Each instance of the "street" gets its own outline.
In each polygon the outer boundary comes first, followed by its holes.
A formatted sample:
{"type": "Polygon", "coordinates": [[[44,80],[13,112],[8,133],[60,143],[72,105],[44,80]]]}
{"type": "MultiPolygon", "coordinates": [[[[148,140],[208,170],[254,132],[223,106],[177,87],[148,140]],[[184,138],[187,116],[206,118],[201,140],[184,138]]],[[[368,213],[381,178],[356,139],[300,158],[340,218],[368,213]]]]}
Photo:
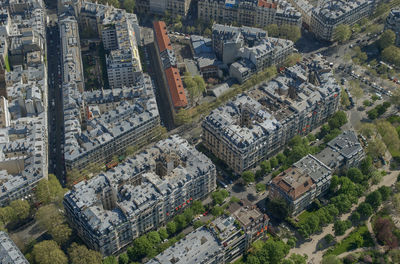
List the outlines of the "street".
{"type": "Polygon", "coordinates": [[[63,114],[62,97],[61,64],[62,57],[61,57],[59,32],[58,25],[47,27],[47,48],[47,57],[52,59],[48,59],[48,84],[49,94],[48,98],[49,102],[49,156],[49,173],[52,173],[56,175],[62,185],[65,186],[65,169],[63,159],[63,151],[62,147],[63,143],[63,114]]]}

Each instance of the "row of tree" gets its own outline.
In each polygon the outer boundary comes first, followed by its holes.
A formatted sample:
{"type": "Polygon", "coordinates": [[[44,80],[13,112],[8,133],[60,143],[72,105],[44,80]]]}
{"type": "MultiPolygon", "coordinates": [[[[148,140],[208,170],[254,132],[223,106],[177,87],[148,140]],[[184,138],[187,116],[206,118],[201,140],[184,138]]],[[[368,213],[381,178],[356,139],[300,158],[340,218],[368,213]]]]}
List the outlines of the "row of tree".
{"type": "Polygon", "coordinates": [[[278,27],[278,25],[276,24],[271,24],[267,26],[266,25],[265,29],[270,37],[274,37],[279,38],[288,39],[294,42],[295,42],[301,38],[301,32],[299,27],[294,25],[282,25],[278,27]]]}
{"type": "Polygon", "coordinates": [[[80,245],[76,243],[72,243],[70,247],[67,250],[67,255],[54,240],[45,240],[41,242],[34,245],[32,252],[26,255],[27,260],[31,263],[36,264],[98,264],[102,264],[102,257],[101,253],[93,250],[89,250],[85,245],[80,245]]]}
{"type": "Polygon", "coordinates": [[[135,0],[97,0],[98,3],[102,4],[106,4],[111,5],[117,8],[122,8],[126,10],[127,12],[132,13],[134,12],[135,2],[135,0]]]}

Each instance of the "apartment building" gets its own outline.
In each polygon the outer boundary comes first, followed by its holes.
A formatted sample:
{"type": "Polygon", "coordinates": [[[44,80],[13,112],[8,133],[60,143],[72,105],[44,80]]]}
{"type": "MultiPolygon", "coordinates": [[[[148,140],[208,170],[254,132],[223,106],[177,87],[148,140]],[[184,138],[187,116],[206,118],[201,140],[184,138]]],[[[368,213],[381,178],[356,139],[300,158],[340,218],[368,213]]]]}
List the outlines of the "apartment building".
{"type": "Polygon", "coordinates": [[[289,210],[291,215],[296,215],[302,211],[310,205],[314,199],[319,197],[326,193],[330,185],[332,174],[332,172],[330,168],[313,156],[309,154],[297,162],[291,167],[272,179],[270,186],[269,199],[283,199],[288,204],[289,210]]]}
{"type": "Polygon", "coordinates": [[[264,215],[253,207],[246,206],[246,207],[239,206],[235,208],[234,215],[230,216],[222,216],[214,220],[206,227],[200,228],[190,233],[184,238],[171,247],[167,249],[148,262],[146,264],[173,264],[196,263],[210,264],[213,263],[231,263],[243,255],[254,241],[262,237],[262,233],[266,233],[269,220],[268,216],[264,215]]]}
{"type": "Polygon", "coordinates": [[[396,37],[396,42],[395,42],[397,46],[400,46],[400,8],[395,8],[391,10],[386,19],[385,24],[385,29],[389,29],[396,33],[396,37]]]}
{"type": "Polygon", "coordinates": [[[44,52],[45,34],[44,6],[41,0],[20,0],[0,3],[0,10],[7,8],[7,13],[0,19],[8,21],[1,24],[7,28],[1,31],[3,43],[11,43],[11,45],[3,45],[2,55],[12,53],[19,49],[20,53],[18,59],[11,61],[12,68],[4,73],[2,95],[0,101],[0,206],[4,206],[17,199],[30,199],[38,182],[47,177],[48,170],[47,143],[47,70],[43,56],[44,52]],[[28,36],[38,36],[42,45],[35,46],[28,36]],[[33,51],[27,51],[34,46],[33,51]],[[38,55],[33,59],[34,54],[38,55]]]}
{"type": "Polygon", "coordinates": [[[315,156],[334,171],[345,169],[348,169],[354,167],[358,167],[361,161],[365,158],[365,154],[355,132],[351,130],[348,130],[343,132],[338,136],[327,144],[327,147],[315,156]]]}
{"type": "Polygon", "coordinates": [[[328,41],[333,41],[335,38],[335,30],[338,25],[344,24],[348,25],[352,25],[356,23],[363,18],[371,15],[375,8],[377,2],[374,0],[352,0],[348,1],[341,0],[337,1],[327,1],[323,2],[320,6],[315,8],[312,10],[310,27],[312,32],[316,35],[317,38],[328,41]]]}
{"type": "Polygon", "coordinates": [[[163,79],[164,83],[168,86],[170,96],[169,100],[172,106],[176,109],[185,108],[188,104],[187,98],[179,71],[177,67],[177,62],[175,54],[170,40],[168,36],[165,22],[161,21],[155,21],[153,24],[154,29],[154,33],[155,45],[158,56],[158,61],[163,72],[163,79]]]}
{"type": "Polygon", "coordinates": [[[167,11],[171,16],[176,16],[178,15],[184,18],[187,16],[192,0],[137,0],[135,8],[139,13],[147,13],[159,15],[164,15],[167,11]]]}
{"type": "Polygon", "coordinates": [[[198,19],[205,21],[216,21],[217,23],[232,24],[236,24],[250,26],[264,27],[270,24],[285,25],[290,25],[301,26],[301,14],[289,3],[285,1],[281,1],[251,0],[198,0],[198,19]]]}
{"type": "Polygon", "coordinates": [[[303,26],[304,26],[308,29],[309,29],[311,22],[311,17],[312,11],[314,8],[315,7],[306,0],[289,0],[289,1],[292,5],[294,7],[301,13],[303,26]]]}
{"type": "Polygon", "coordinates": [[[2,231],[0,231],[0,264],[29,264],[29,263],[22,253],[6,232],[2,231]]]}
{"type": "Polygon", "coordinates": [[[252,89],[246,93],[240,95],[225,105],[214,110],[205,119],[202,124],[203,131],[202,136],[204,146],[210,150],[214,155],[224,161],[234,172],[239,174],[248,169],[254,168],[260,161],[268,158],[280,151],[294,135],[306,135],[311,131],[325,122],[337,109],[340,96],[340,87],[335,79],[327,61],[320,56],[316,55],[309,59],[306,59],[296,65],[286,69],[275,79],[252,89]]]}
{"type": "Polygon", "coordinates": [[[60,23],[60,31],[63,50],[63,99],[64,121],[64,153],[65,163],[67,174],[73,170],[80,172],[89,169],[101,166],[110,161],[114,155],[124,155],[126,147],[134,145],[139,148],[160,135],[160,120],[157,106],[150,77],[141,71],[139,54],[137,47],[136,30],[137,20],[136,16],[119,9],[84,3],[82,9],[86,15],[97,11],[95,23],[99,23],[99,31],[106,44],[106,48],[110,50],[110,54],[107,58],[107,67],[110,85],[116,92],[124,88],[125,92],[115,97],[104,91],[100,94],[84,92],[84,80],[79,42],[79,33],[77,20],[70,16],[61,16],[60,23]]]}
{"type": "Polygon", "coordinates": [[[199,152],[185,140],[177,136],[173,136],[158,143],[120,165],[87,181],[78,183],[64,196],[64,205],[67,217],[71,224],[85,243],[90,247],[106,255],[113,254],[132,242],[133,239],[149,231],[154,230],[165,224],[175,216],[180,213],[194,201],[204,198],[216,188],[216,171],[215,166],[206,156],[199,152]]]}

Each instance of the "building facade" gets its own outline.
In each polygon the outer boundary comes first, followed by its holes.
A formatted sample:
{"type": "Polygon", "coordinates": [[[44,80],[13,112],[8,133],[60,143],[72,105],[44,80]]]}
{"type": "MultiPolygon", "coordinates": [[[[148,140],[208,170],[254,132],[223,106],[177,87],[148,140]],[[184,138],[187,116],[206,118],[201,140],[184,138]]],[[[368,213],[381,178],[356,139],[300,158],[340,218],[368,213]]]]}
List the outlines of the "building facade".
{"type": "Polygon", "coordinates": [[[167,12],[172,16],[176,16],[178,15],[182,17],[186,17],[188,13],[192,0],[137,0],[135,8],[140,13],[148,13],[152,14],[163,15],[167,12]]]}
{"type": "Polygon", "coordinates": [[[389,29],[395,32],[396,36],[396,42],[395,42],[397,46],[400,46],[400,8],[395,8],[391,10],[391,11],[388,15],[385,22],[385,29],[389,29]]]}
{"type": "Polygon", "coordinates": [[[197,8],[198,14],[198,19],[205,21],[216,21],[217,23],[232,24],[251,26],[264,27],[271,24],[284,25],[290,25],[301,26],[301,14],[289,3],[285,1],[271,2],[264,0],[198,0],[197,8]]]}
{"type": "Polygon", "coordinates": [[[180,213],[195,200],[203,199],[216,188],[216,170],[214,164],[204,155],[199,152],[186,141],[176,136],[159,142],[153,147],[129,159],[124,163],[87,181],[78,183],[64,196],[64,205],[67,216],[71,224],[88,246],[106,255],[113,254],[132,242],[133,239],[149,231],[154,230],[165,224],[175,216],[180,213]]]}
{"type": "Polygon", "coordinates": [[[307,155],[307,156],[298,161],[291,167],[272,179],[270,186],[269,197],[271,199],[282,199],[288,204],[290,215],[297,215],[309,206],[313,200],[325,194],[330,185],[332,174],[331,169],[312,155],[307,155]]]}
{"type": "Polygon", "coordinates": [[[356,23],[363,18],[371,15],[374,10],[376,6],[376,0],[354,0],[348,1],[340,0],[338,1],[325,1],[322,5],[318,7],[313,9],[311,16],[311,22],[310,26],[311,30],[316,36],[317,38],[328,41],[333,41],[335,38],[335,31],[336,27],[342,24],[348,25],[352,25],[356,23]]]}
{"type": "Polygon", "coordinates": [[[203,132],[202,137],[204,146],[210,150],[214,155],[224,161],[234,172],[239,174],[246,170],[253,168],[261,161],[270,157],[282,149],[294,135],[305,135],[325,122],[337,110],[340,96],[340,87],[336,81],[327,62],[320,56],[315,56],[287,69],[273,80],[258,87],[253,88],[245,94],[237,96],[234,100],[219,108],[212,111],[210,115],[206,117],[202,124],[203,132]]]}

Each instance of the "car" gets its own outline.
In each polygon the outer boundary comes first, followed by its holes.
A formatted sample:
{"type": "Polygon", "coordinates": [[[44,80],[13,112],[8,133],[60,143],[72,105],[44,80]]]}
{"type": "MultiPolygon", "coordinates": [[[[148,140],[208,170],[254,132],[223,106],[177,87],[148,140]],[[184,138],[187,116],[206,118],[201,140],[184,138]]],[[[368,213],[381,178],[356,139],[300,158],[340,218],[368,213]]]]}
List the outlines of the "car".
{"type": "Polygon", "coordinates": [[[207,216],[208,212],[209,211],[207,211],[203,213],[203,216],[207,216]]]}

